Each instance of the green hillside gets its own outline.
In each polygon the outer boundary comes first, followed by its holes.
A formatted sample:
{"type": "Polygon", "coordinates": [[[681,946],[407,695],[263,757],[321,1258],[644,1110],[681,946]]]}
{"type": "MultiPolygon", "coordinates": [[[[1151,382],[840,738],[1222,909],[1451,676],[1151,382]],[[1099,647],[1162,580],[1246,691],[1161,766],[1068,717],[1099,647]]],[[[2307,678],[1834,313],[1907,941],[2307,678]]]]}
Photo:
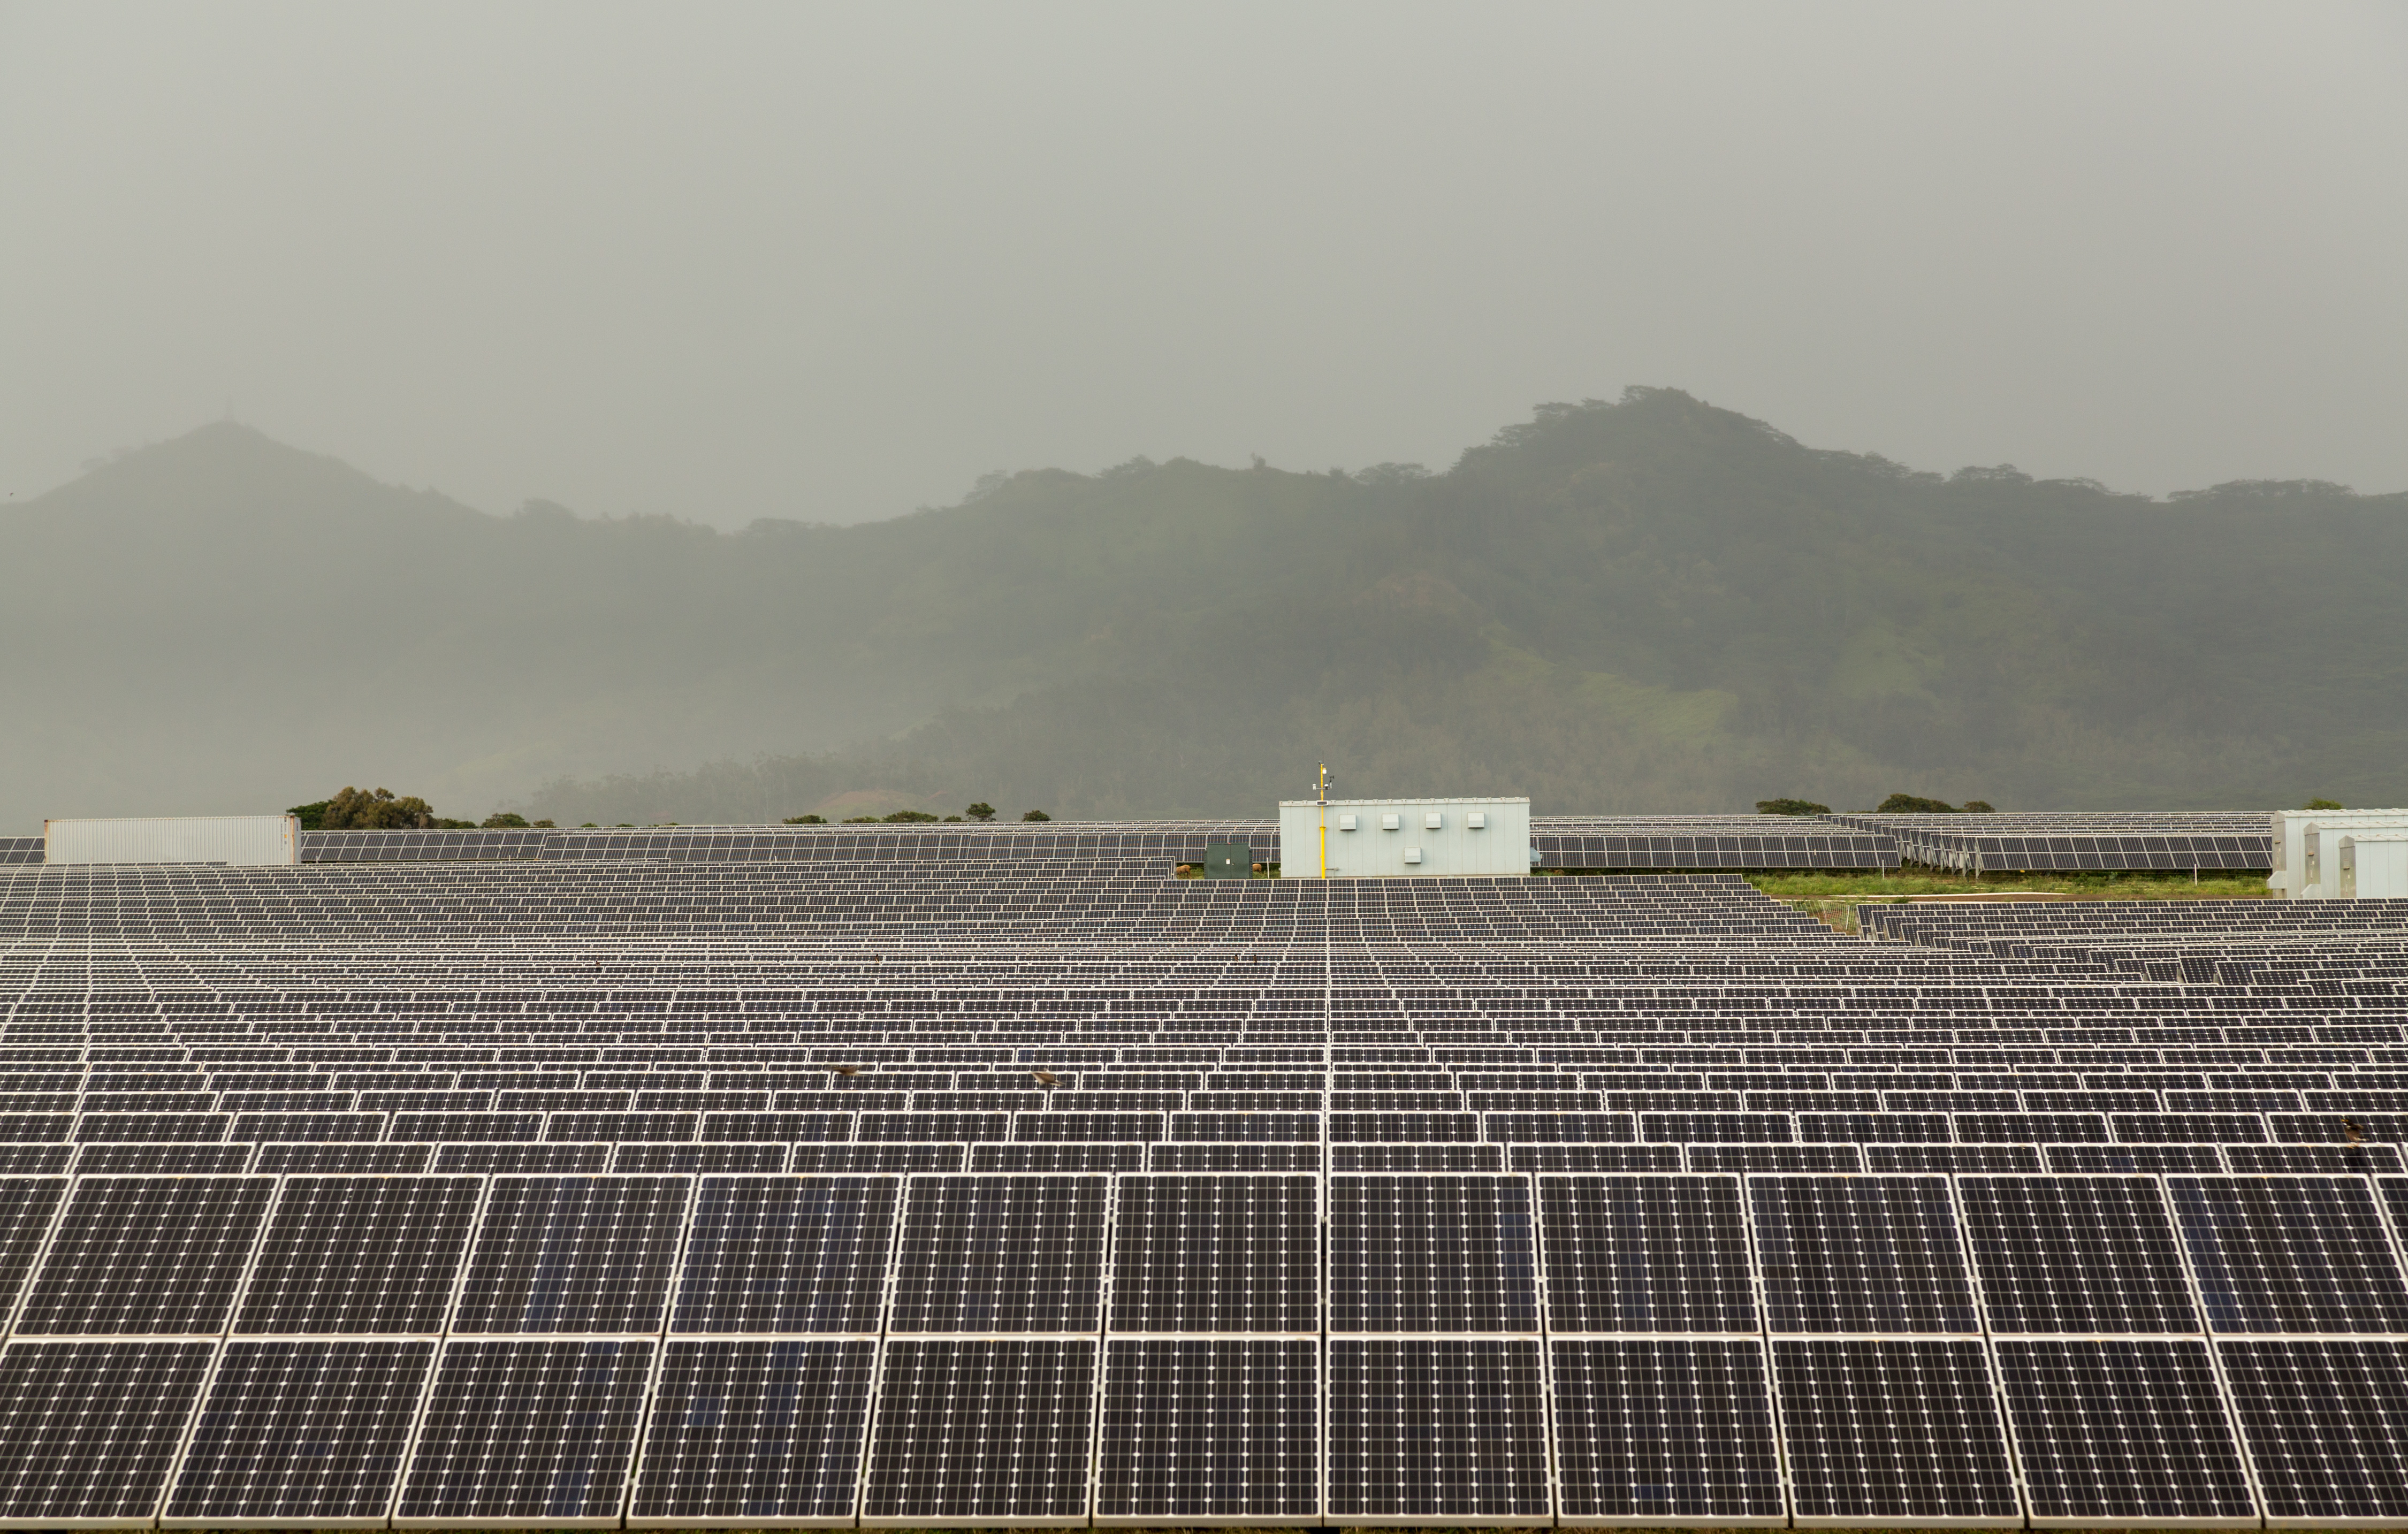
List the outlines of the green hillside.
{"type": "Polygon", "coordinates": [[[1631,390],[1620,403],[1546,408],[1435,476],[1390,466],[1352,476],[1137,462],[1095,477],[1039,470],[991,482],[962,505],[842,529],[771,521],[730,536],[666,519],[591,522],[543,505],[496,519],[221,425],[125,458],[0,518],[0,566],[17,572],[0,623],[14,729],[0,747],[0,816],[278,808],[370,779],[468,816],[503,805],[568,822],[773,818],[824,807],[1043,807],[1058,814],[1264,812],[1328,759],[1347,792],[1528,793],[1541,812],[1737,810],[1776,793],[1863,808],[1895,788],[2014,808],[2395,802],[2406,794],[2408,499],[2314,483],[2236,484],[2158,502],[2001,469],[1914,474],[1880,459],[1816,450],[1674,391],[1631,390]]]}

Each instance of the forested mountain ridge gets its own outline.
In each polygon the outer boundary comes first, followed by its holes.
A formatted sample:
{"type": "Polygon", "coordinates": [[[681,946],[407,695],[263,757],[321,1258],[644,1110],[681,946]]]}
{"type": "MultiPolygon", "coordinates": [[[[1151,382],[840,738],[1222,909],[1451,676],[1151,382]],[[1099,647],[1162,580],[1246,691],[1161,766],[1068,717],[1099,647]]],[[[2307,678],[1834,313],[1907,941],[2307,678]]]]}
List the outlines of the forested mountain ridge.
{"type": "Polygon", "coordinates": [[[732,535],[663,518],[586,521],[543,504],[497,519],[220,424],[122,459],[0,517],[0,667],[16,721],[0,753],[0,814],[20,824],[48,815],[272,809],[370,779],[471,816],[502,804],[565,821],[769,819],[830,804],[1044,807],[1058,814],[1264,812],[1328,759],[1349,793],[1529,793],[1540,812],[1734,810],[1778,793],[1861,807],[1898,788],[2014,807],[2292,803],[2313,791],[2356,802],[2401,797],[2408,695],[2408,497],[2312,483],[2228,485],[2159,502],[1999,469],[1918,474],[1874,457],[1820,451],[1672,390],[1630,390],[1619,403],[1548,407],[1434,476],[1391,466],[1354,476],[1138,461],[1093,477],[1049,469],[990,479],[962,505],[847,528],[767,521],[732,535]]]}

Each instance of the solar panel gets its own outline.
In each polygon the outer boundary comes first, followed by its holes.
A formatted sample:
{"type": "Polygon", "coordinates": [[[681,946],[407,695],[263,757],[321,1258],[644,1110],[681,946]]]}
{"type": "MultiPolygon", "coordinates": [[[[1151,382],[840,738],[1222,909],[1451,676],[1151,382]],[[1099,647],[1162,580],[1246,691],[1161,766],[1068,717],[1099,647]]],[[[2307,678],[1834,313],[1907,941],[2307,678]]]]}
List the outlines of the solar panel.
{"type": "Polygon", "coordinates": [[[2007,1333],[2196,1332],[2199,1326],[2177,1242],[2154,1178],[1967,1178],[1958,1183],[1969,1242],[1992,1331],[2007,1333]]]}
{"type": "Polygon", "coordinates": [[[2234,1521],[2255,1525],[2258,1511],[2205,1342],[2172,1340],[2005,1340],[1996,1344],[1999,1370],[2033,1519],[2234,1521]]]}
{"type": "Polygon", "coordinates": [[[309,1526],[350,1520],[383,1520],[391,1511],[408,1443],[438,1345],[431,1340],[236,1340],[228,1344],[199,1413],[164,1517],[211,1523],[258,1521],[309,1526]]]}
{"type": "Polygon", "coordinates": [[[68,1186],[64,1178],[10,1178],[0,1182],[0,1319],[13,1313],[17,1297],[49,1232],[68,1186]]]}
{"type": "Polygon", "coordinates": [[[1090,1513],[1089,1479],[1095,1414],[1096,1341],[1083,1338],[958,1339],[916,1338],[890,1340],[885,1349],[864,1489],[862,1523],[911,1525],[936,1520],[982,1523],[1084,1521],[1090,1513]]]}
{"type": "Polygon", "coordinates": [[[474,1178],[306,1177],[287,1180],[261,1243],[233,1330],[247,1334],[440,1333],[483,1189],[474,1178]]]}
{"type": "Polygon", "coordinates": [[[1774,1339],[1773,1369],[1797,1517],[1870,1522],[1917,1519],[1965,1525],[2019,1525],[2023,1516],[1983,1345],[1979,1340],[1883,1339],[1774,1339]]]}
{"type": "Polygon", "coordinates": [[[1544,1522],[1552,1516],[1541,1344],[1526,1339],[1330,1339],[1328,1351],[1327,1515],[1331,1521],[1456,1520],[1544,1522]]]}
{"type": "Polygon", "coordinates": [[[1540,1325],[1528,1180],[1518,1176],[1332,1176],[1328,1180],[1328,1329],[1334,1332],[1535,1332],[1540,1325]]]}
{"type": "Polygon", "coordinates": [[[566,1523],[620,1517],[655,1346],[652,1340],[454,1340],[446,1341],[396,1510],[397,1519],[566,1523]]]}
{"type": "Polygon", "coordinates": [[[693,1180],[683,1177],[497,1177],[493,1182],[451,1328],[457,1333],[627,1332],[658,1330],[676,1260],[693,1180]]]}
{"type": "Polygon", "coordinates": [[[1654,1331],[1708,1332],[1761,1330],[1738,1178],[1724,1176],[1548,1176],[1538,1178],[1539,1226],[1546,1272],[1547,1329],[1555,1333],[1654,1331]]]}
{"type": "Polygon", "coordinates": [[[712,1177],[701,1181],[668,1329],[682,1333],[874,1332],[879,1328],[900,1184],[896,1177],[712,1177]]]}
{"type": "Polygon", "coordinates": [[[2408,1343],[2394,1340],[2326,1338],[2222,1340],[2216,1344],[2270,1522],[2288,1524],[2323,1520],[2396,1521],[2408,1516],[2408,1343]]]}
{"type": "Polygon", "coordinates": [[[217,1347],[211,1341],[16,1341],[0,1350],[0,1519],[20,1526],[49,1527],[109,1523],[145,1525],[155,1515],[217,1347]]]}
{"type": "Polygon", "coordinates": [[[750,1526],[850,1525],[855,1515],[879,1344],[869,1338],[671,1340],[667,1341],[629,1511],[630,1522],[741,1523],[750,1526]]]}
{"type": "Polygon", "coordinates": [[[1775,1332],[1972,1332],[1981,1329],[1961,1254],[1946,1179],[1928,1177],[1763,1177],[1748,1179],[1749,1193],[1770,1329],[1775,1332]]]}
{"type": "Polygon", "coordinates": [[[1110,1179],[1095,1175],[914,1176],[909,1183],[896,1264],[890,1331],[924,1333],[1096,1332],[1100,1323],[1110,1179]]]}
{"type": "Polygon", "coordinates": [[[1321,1505],[1319,1343],[1313,1339],[1113,1338],[1107,1340],[1097,1458],[1096,1521],[1227,1520],[1318,1522],[1321,1505]]]}
{"type": "Polygon", "coordinates": [[[2167,1191],[2203,1301],[2210,1328],[2217,1332],[2392,1332],[2408,1330],[2408,1293],[2366,1183],[2353,1178],[2167,1178],[2167,1191]]]}
{"type": "Polygon", "coordinates": [[[1692,1521],[1713,1525],[1783,1524],[1786,1513],[1763,1346],[1757,1340],[1593,1339],[1554,1340],[1550,1343],[1559,1513],[1564,1521],[1692,1521]]]}
{"type": "Polygon", "coordinates": [[[274,1178],[108,1178],[79,1179],[14,1328],[19,1335],[197,1334],[222,1332],[278,1183],[274,1178]]]}
{"type": "Polygon", "coordinates": [[[1126,1176],[1119,1179],[1111,1320],[1111,1330],[1136,1332],[1317,1332],[1320,1257],[1319,1178],[1308,1176],[1126,1176]]]}

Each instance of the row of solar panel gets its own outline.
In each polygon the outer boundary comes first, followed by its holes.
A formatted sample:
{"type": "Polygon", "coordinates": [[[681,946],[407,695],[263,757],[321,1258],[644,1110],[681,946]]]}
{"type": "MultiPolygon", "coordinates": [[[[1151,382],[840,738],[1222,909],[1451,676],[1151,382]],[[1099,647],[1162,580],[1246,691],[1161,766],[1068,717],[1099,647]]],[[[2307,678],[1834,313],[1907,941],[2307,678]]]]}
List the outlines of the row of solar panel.
{"type": "MultiPolygon", "coordinates": [[[[1316,1171],[1325,1164],[1320,1141],[147,1141],[0,1144],[0,1175],[79,1173],[208,1174],[449,1173],[743,1173],[1152,1171],[1164,1172],[1316,1171]]],[[[2367,1174],[2402,1170],[2399,1150],[2381,1143],[1956,1143],[1925,1142],[1339,1142],[1326,1146],[1331,1172],[1426,1171],[1974,1173],[2121,1173],[2367,1174]]]]}
{"type": "Polygon", "coordinates": [[[539,1112],[472,1111],[213,1113],[168,1111],[0,1114],[0,1143],[435,1142],[464,1140],[539,1142],[1219,1141],[1328,1141],[1335,1143],[1790,1143],[1915,1142],[1939,1144],[2394,1143],[2408,1141],[2408,1114],[1790,1112],[1083,1112],[1067,1111],[1038,1112],[539,1112]]]}
{"type": "MultiPolygon", "coordinates": [[[[1234,1091],[817,1091],[503,1089],[394,1089],[366,1091],[194,1091],[72,1092],[0,1090],[0,1120],[79,1115],[109,1122],[128,1113],[232,1118],[235,1138],[255,1138],[238,1126],[273,1114],[360,1118],[401,1112],[600,1113],[636,1115],[796,1112],[1221,1115],[1233,1112],[1515,1114],[1626,1115],[1631,1113],[1865,1114],[2109,1114],[2117,1139],[2164,1138],[2142,1121],[2213,1114],[2378,1115],[2408,1112],[2408,1091],[2355,1087],[2303,1091],[2275,1081],[2249,1090],[2158,1090],[2149,1071],[2140,1082],[2079,1090],[1927,1089],[1910,1073],[1895,1077],[1914,1089],[1835,1091],[1813,1087],[1811,1076],[1796,1089],[1737,1091],[1674,1088],[1592,1091],[1340,1090],[1234,1091]]],[[[337,1138],[384,1138],[346,1132],[337,1138]]],[[[2195,1138],[2264,1138],[2248,1134],[2195,1138]]]]}
{"type": "Polygon", "coordinates": [[[1144,1175],[85,1177],[0,1181],[0,1287],[18,1336],[671,1333],[1507,1332],[2173,1334],[2408,1333],[2408,1291],[2394,1228],[2408,1213],[2408,1179],[2387,1177],[1590,1175],[1144,1175]]]}
{"type": "Polygon", "coordinates": [[[1394,1339],[626,1339],[607,1340],[13,1342],[0,1355],[0,1519],[11,1524],[334,1525],[608,1526],[1254,1522],[1784,1524],[1914,1521],[2014,1527],[2025,1521],[2256,1523],[2408,1516],[2408,1346],[2378,1340],[2016,1340],[1394,1339]]]}

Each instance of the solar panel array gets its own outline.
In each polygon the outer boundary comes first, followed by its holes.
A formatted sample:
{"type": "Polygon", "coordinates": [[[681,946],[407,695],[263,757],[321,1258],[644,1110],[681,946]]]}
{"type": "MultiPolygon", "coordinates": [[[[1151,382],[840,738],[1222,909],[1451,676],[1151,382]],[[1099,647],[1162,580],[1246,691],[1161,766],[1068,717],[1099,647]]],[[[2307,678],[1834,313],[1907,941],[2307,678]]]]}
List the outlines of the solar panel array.
{"type": "Polygon", "coordinates": [[[2102,811],[2099,812],[2003,812],[1936,814],[1833,814],[1824,819],[1894,839],[1906,861],[1956,871],[2267,870],[2272,867],[2272,839],[2269,815],[2259,811],[2102,811]]]}
{"type": "Polygon", "coordinates": [[[1953,909],[1901,941],[1845,938],[1727,877],[1180,882],[1149,852],[993,861],[570,858],[0,870],[0,1518],[14,1524],[634,1526],[1126,1524],[2238,1524],[2408,1519],[2408,1003],[2393,990],[2408,904],[2362,901],[2305,925],[2285,905],[1953,909]],[[2327,963],[2357,962],[2349,981],[2258,983],[2259,971],[2327,963]],[[2169,976],[2117,945],[2186,954],[2169,976]]]}

